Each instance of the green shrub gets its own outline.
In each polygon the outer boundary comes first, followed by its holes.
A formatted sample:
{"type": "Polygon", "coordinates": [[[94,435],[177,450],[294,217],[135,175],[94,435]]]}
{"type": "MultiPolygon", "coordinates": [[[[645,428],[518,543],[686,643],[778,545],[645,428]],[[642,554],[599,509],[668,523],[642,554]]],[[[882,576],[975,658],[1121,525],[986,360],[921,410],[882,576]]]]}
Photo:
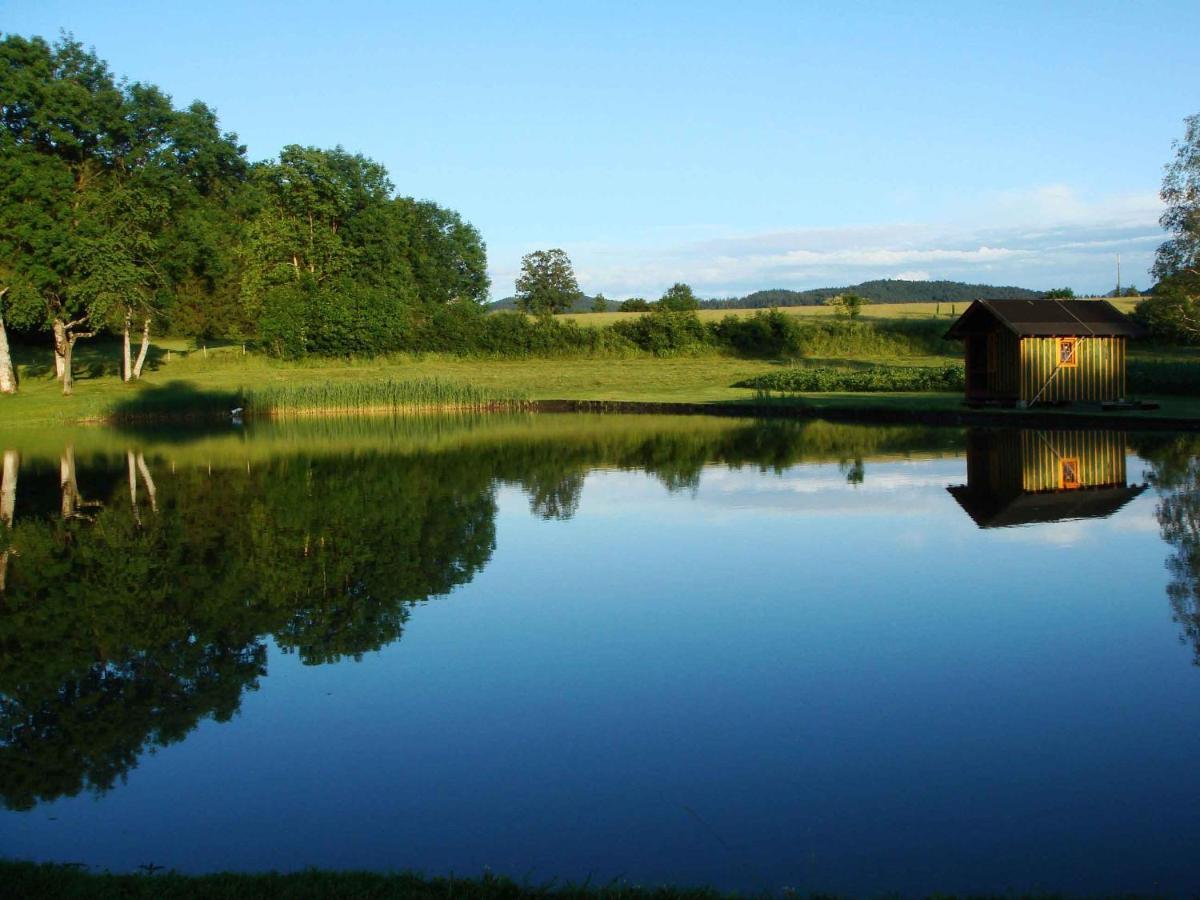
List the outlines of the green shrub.
{"type": "Polygon", "coordinates": [[[792,368],[766,374],[738,383],[736,387],[754,388],[763,393],[822,392],[896,392],[955,391],[962,390],[965,384],[963,367],[959,364],[935,367],[911,366],[877,366],[858,369],[818,366],[792,368]]]}
{"type": "Polygon", "coordinates": [[[615,333],[637,348],[660,356],[691,354],[711,345],[711,335],[694,311],[673,311],[657,307],[650,312],[630,321],[619,321],[610,326],[615,333]]]}

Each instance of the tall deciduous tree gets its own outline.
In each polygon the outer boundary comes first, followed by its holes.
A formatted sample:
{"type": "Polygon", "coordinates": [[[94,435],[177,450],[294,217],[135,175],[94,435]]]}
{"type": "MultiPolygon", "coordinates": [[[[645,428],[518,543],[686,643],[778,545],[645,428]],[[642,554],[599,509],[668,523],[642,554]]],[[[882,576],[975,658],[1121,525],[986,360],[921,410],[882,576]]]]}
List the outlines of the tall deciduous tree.
{"type": "Polygon", "coordinates": [[[1200,113],[1186,118],[1184,139],[1174,143],[1175,158],[1167,165],[1160,195],[1167,208],[1160,218],[1160,225],[1172,235],[1157,250],[1153,273],[1160,280],[1183,274],[1200,275],[1200,113]]]}
{"type": "Polygon", "coordinates": [[[524,312],[547,316],[568,311],[581,294],[569,257],[562,249],[549,249],[526,254],[522,259],[521,273],[515,282],[517,307],[524,312]]]}
{"type": "Polygon", "coordinates": [[[1160,281],[1152,296],[1138,304],[1136,317],[1159,337],[1193,343],[1200,342],[1200,113],[1186,118],[1184,139],[1174,144],[1175,158],[1167,165],[1160,195],[1167,207],[1159,222],[1172,235],[1157,250],[1152,272],[1160,281]]]}

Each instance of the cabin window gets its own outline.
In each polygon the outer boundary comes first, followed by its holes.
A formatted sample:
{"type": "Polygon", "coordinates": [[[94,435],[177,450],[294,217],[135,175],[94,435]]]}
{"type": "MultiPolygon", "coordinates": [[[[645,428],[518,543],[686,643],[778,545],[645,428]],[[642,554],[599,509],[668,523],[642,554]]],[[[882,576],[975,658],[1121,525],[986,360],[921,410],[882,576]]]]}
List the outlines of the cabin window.
{"type": "Polygon", "coordinates": [[[1076,458],[1062,458],[1060,461],[1060,488],[1065,489],[1079,488],[1081,485],[1079,471],[1079,460],[1076,458]]]}
{"type": "Polygon", "coordinates": [[[1073,367],[1077,366],[1077,339],[1073,337],[1058,339],[1058,364],[1062,367],[1073,367]]]}

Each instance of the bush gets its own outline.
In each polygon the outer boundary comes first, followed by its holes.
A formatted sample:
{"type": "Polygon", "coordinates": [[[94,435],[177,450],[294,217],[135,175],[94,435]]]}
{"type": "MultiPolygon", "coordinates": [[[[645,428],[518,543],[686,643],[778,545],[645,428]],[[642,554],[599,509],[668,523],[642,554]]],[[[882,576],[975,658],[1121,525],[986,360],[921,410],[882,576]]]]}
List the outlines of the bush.
{"type": "Polygon", "coordinates": [[[630,321],[619,321],[610,326],[615,333],[636,347],[659,356],[693,353],[711,345],[711,336],[694,311],[670,311],[659,307],[650,312],[630,321]]]}
{"type": "Polygon", "coordinates": [[[778,358],[799,355],[802,344],[802,327],[796,316],[786,314],[777,309],[759,311],[750,317],[727,316],[710,326],[714,342],[740,355],[754,357],[778,358]]]}
{"type": "Polygon", "coordinates": [[[964,389],[964,368],[958,364],[935,367],[909,366],[879,366],[857,369],[818,366],[793,368],[763,375],[738,383],[736,387],[754,388],[762,392],[889,392],[958,391],[964,389]]]}

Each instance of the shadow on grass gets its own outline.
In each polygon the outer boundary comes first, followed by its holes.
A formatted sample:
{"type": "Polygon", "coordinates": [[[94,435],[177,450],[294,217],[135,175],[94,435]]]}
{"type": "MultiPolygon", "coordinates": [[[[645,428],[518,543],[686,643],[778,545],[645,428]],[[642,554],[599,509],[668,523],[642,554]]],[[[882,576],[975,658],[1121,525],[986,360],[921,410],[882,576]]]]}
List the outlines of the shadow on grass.
{"type": "Polygon", "coordinates": [[[242,406],[242,394],[240,390],[227,390],[201,389],[193,382],[174,380],[163,385],[149,386],[116,401],[109,407],[108,414],[115,422],[123,424],[152,423],[213,423],[231,420],[232,412],[242,406]]]}

